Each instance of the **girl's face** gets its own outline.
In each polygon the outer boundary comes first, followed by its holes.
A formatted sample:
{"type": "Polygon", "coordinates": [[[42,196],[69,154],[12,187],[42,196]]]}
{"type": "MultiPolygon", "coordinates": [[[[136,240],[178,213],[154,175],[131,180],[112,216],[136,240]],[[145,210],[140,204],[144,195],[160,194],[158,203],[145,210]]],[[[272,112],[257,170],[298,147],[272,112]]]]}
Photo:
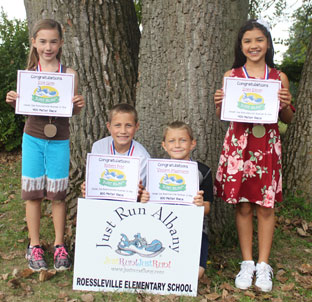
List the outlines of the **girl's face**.
{"type": "Polygon", "coordinates": [[[254,62],[259,62],[264,61],[265,63],[265,57],[268,47],[268,41],[266,37],[263,32],[259,29],[258,28],[254,28],[254,29],[245,32],[242,38],[241,45],[241,47],[242,51],[246,58],[247,62],[249,61],[254,62]]]}
{"type": "Polygon", "coordinates": [[[184,160],[189,160],[191,151],[195,148],[196,144],[196,141],[191,139],[186,129],[171,129],[169,128],[167,132],[165,137],[165,141],[162,142],[162,145],[166,152],[167,152],[171,159],[184,160]]]}
{"type": "Polygon", "coordinates": [[[50,62],[54,60],[63,44],[63,40],[60,39],[60,37],[59,33],[57,29],[43,29],[39,31],[38,32],[36,38],[32,38],[32,44],[35,49],[36,47],[39,57],[40,61],[45,61],[50,62]]]}

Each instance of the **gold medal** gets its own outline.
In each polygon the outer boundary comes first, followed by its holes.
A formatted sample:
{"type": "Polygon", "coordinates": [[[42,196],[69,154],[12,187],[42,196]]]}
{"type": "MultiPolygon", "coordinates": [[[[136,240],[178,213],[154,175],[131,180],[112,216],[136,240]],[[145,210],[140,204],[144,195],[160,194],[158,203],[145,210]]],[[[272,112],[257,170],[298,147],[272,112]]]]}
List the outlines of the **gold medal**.
{"type": "Polygon", "coordinates": [[[57,132],[57,128],[54,124],[48,123],[50,124],[46,124],[44,127],[44,132],[45,136],[48,136],[46,137],[51,138],[55,136],[57,132]]]}
{"type": "Polygon", "coordinates": [[[265,134],[266,130],[264,126],[259,124],[257,124],[253,126],[252,131],[253,136],[257,138],[262,138],[265,134]]]}

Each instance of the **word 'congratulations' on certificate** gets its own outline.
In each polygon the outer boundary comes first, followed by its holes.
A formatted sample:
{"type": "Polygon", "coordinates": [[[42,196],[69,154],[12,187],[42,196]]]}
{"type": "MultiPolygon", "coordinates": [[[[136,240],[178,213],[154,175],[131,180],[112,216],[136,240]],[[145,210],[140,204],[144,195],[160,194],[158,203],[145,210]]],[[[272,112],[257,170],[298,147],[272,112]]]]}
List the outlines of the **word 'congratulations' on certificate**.
{"type": "Polygon", "coordinates": [[[198,166],[196,161],[175,160],[167,159],[169,160],[157,159],[148,159],[147,170],[147,190],[150,194],[150,202],[156,202],[176,204],[193,204],[193,200],[198,191],[199,186],[198,171],[198,166]]]}
{"type": "Polygon", "coordinates": [[[277,122],[279,109],[279,105],[278,92],[281,87],[281,81],[273,80],[245,79],[243,78],[225,77],[224,80],[224,86],[223,90],[225,95],[222,103],[221,114],[221,120],[240,122],[269,124],[277,122]]]}

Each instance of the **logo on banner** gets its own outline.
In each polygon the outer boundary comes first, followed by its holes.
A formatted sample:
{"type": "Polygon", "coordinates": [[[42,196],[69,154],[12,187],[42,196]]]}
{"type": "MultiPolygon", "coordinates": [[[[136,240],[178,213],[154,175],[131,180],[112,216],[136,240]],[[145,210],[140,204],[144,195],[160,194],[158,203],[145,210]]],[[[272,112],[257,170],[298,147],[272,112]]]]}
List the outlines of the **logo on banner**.
{"type": "Polygon", "coordinates": [[[118,248],[116,251],[118,254],[128,256],[132,255],[137,254],[143,257],[154,257],[159,254],[165,249],[162,245],[161,241],[155,239],[150,243],[148,243],[146,239],[141,237],[141,236],[140,232],[134,235],[134,239],[133,240],[129,240],[126,234],[121,234],[122,238],[118,244],[118,248]]]}
{"type": "Polygon", "coordinates": [[[101,174],[100,183],[101,185],[111,187],[125,187],[126,185],[127,179],[126,181],[126,176],[122,171],[115,169],[105,169],[105,171],[101,174]]]}
{"type": "Polygon", "coordinates": [[[186,186],[184,178],[178,174],[166,174],[161,178],[159,186],[161,190],[168,191],[173,191],[175,192],[180,191],[184,191],[186,190],[186,186]]]}
{"type": "Polygon", "coordinates": [[[59,94],[57,90],[53,87],[49,86],[38,86],[34,91],[32,96],[32,100],[35,102],[37,102],[45,104],[58,103],[59,101],[59,94]]]}
{"type": "Polygon", "coordinates": [[[238,104],[238,106],[239,108],[251,111],[258,110],[264,110],[265,108],[264,100],[262,96],[256,93],[243,93],[239,99],[238,104]]]}

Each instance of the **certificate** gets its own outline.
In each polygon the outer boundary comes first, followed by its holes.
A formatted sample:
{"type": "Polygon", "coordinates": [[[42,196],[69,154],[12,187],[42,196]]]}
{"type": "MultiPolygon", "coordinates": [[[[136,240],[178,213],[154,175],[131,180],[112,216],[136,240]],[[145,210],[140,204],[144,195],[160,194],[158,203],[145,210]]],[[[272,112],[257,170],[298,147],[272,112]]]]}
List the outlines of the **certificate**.
{"type": "Polygon", "coordinates": [[[145,293],[168,295],[168,294],[197,296],[198,275],[204,207],[147,203],[129,203],[105,200],[85,199],[78,198],[74,273],[73,278],[73,289],[91,291],[145,293]]]}
{"type": "Polygon", "coordinates": [[[229,77],[224,77],[224,92],[225,96],[222,103],[221,114],[221,120],[240,122],[266,124],[276,123],[278,118],[279,108],[278,91],[281,87],[281,82],[276,80],[269,80],[249,79],[229,77]]]}
{"type": "Polygon", "coordinates": [[[106,199],[124,201],[130,201],[137,202],[138,187],[140,176],[140,158],[136,157],[96,154],[90,153],[87,155],[86,178],[86,198],[106,199]]]}
{"type": "Polygon", "coordinates": [[[37,72],[32,71],[19,70],[17,77],[17,92],[19,95],[16,102],[15,114],[47,116],[66,117],[71,117],[72,115],[73,106],[72,99],[74,95],[74,74],[64,73],[37,72]]]}
{"type": "Polygon", "coordinates": [[[198,170],[197,162],[192,161],[176,160],[148,159],[147,168],[147,190],[150,195],[150,202],[157,202],[179,204],[193,204],[193,198],[197,195],[199,187],[198,170]]]}

